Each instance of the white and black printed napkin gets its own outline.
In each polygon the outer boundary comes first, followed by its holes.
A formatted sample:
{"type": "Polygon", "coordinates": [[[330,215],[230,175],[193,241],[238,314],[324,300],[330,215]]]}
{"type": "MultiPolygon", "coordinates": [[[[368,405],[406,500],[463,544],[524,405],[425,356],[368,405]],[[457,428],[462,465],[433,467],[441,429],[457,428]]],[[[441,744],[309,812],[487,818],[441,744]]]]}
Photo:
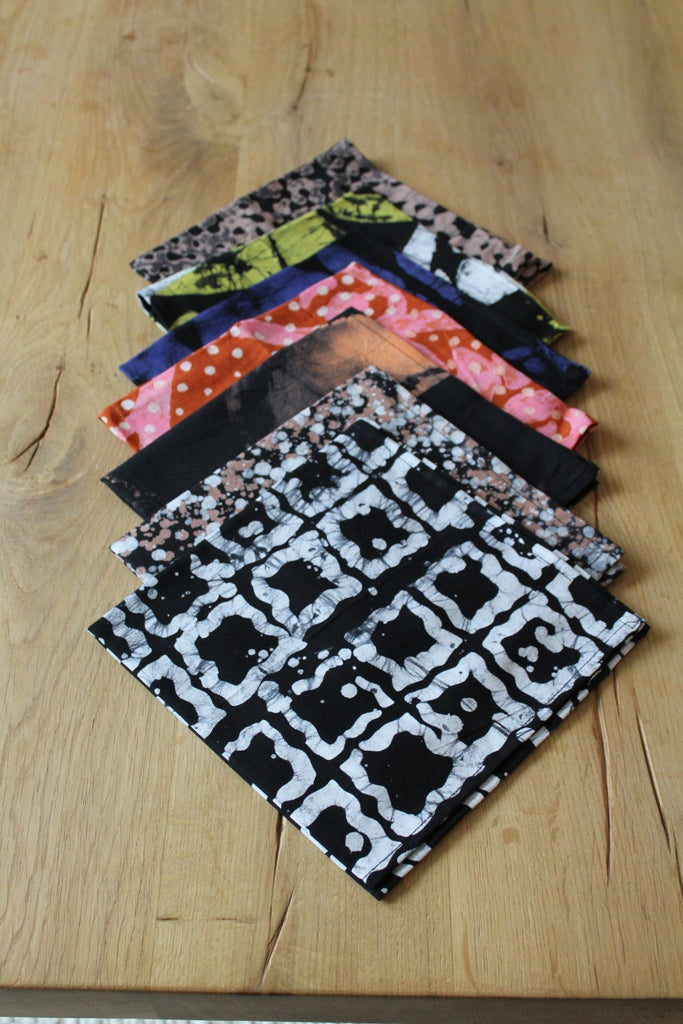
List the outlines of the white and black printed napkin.
{"type": "Polygon", "coordinates": [[[374,896],[381,898],[475,804],[556,726],[648,629],[646,623],[556,551],[413,454],[368,421],[359,420],[317,451],[289,460],[280,479],[169,566],[150,586],[143,586],[90,627],[91,634],[230,765],[374,896]]]}

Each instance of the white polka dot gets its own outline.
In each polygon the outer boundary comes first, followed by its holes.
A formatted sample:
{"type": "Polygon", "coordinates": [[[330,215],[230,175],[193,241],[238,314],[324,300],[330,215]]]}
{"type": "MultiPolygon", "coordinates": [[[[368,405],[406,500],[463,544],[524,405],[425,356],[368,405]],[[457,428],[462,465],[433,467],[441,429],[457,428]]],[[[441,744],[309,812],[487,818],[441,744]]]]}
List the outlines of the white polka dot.
{"type": "Polygon", "coordinates": [[[128,422],[124,420],[119,425],[120,428],[125,431],[130,431],[131,428],[129,423],[128,422]]]}
{"type": "Polygon", "coordinates": [[[146,424],[144,429],[146,433],[150,434],[156,432],[156,426],[153,424],[148,424],[150,423],[146,424]]]}
{"type": "Polygon", "coordinates": [[[561,418],[561,414],[559,410],[553,410],[551,413],[551,418],[556,421],[559,421],[561,418]]]}
{"type": "Polygon", "coordinates": [[[469,712],[476,710],[477,706],[477,702],[475,698],[471,697],[466,697],[461,700],[461,707],[464,711],[469,712]]]}
{"type": "Polygon", "coordinates": [[[213,344],[212,344],[208,346],[206,350],[208,354],[214,355],[218,353],[219,349],[217,345],[213,344]]]}
{"type": "Polygon", "coordinates": [[[295,328],[294,324],[290,322],[284,326],[284,330],[290,333],[294,332],[295,328]]]}
{"type": "Polygon", "coordinates": [[[433,333],[429,335],[429,340],[433,342],[437,341],[439,337],[439,335],[435,333],[433,333]]]}
{"type": "Polygon", "coordinates": [[[481,343],[477,339],[473,339],[471,343],[471,349],[475,350],[479,350],[481,347],[481,343]]]}
{"type": "Polygon", "coordinates": [[[237,337],[241,336],[241,332],[239,326],[235,325],[230,328],[230,334],[235,337],[237,337]]]}
{"type": "Polygon", "coordinates": [[[396,308],[392,306],[388,306],[386,310],[386,314],[389,316],[394,316],[396,312],[396,308]]]}
{"type": "Polygon", "coordinates": [[[560,442],[564,440],[561,433],[556,433],[552,435],[552,438],[556,441],[560,442]]]}
{"type": "Polygon", "coordinates": [[[240,371],[239,370],[235,370],[237,371],[234,371],[234,376],[237,378],[241,377],[242,375],[240,371]]]}
{"type": "Polygon", "coordinates": [[[185,383],[179,383],[177,386],[177,390],[180,392],[184,392],[188,390],[188,385],[185,383]]]}
{"type": "Polygon", "coordinates": [[[184,409],[179,407],[180,408],[176,408],[175,412],[177,416],[183,416],[184,414],[184,409]]]}
{"type": "Polygon", "coordinates": [[[349,699],[354,697],[357,693],[357,689],[356,685],[350,682],[341,687],[341,695],[349,699]]]}
{"type": "Polygon", "coordinates": [[[255,331],[254,334],[254,338],[259,341],[263,341],[264,339],[264,335],[260,332],[255,331]]]}
{"type": "Polygon", "coordinates": [[[365,315],[369,317],[373,317],[374,315],[374,310],[372,306],[368,306],[364,311],[365,315]]]}
{"type": "Polygon", "coordinates": [[[328,306],[324,305],[316,309],[316,315],[323,318],[327,315],[328,311],[328,306]]]}
{"type": "Polygon", "coordinates": [[[469,370],[475,375],[481,373],[481,365],[477,362],[473,362],[469,364],[469,370]]]}
{"type": "Polygon", "coordinates": [[[166,555],[164,551],[159,549],[157,549],[152,552],[152,556],[153,560],[160,561],[165,560],[166,555]]]}
{"type": "Polygon", "coordinates": [[[416,337],[416,333],[414,331],[410,330],[406,330],[404,333],[406,338],[414,339],[416,337]]]}
{"type": "Polygon", "coordinates": [[[209,365],[204,368],[204,373],[211,376],[215,374],[216,370],[214,366],[210,365],[209,365]]]}
{"type": "Polygon", "coordinates": [[[157,414],[160,408],[157,402],[150,402],[147,406],[147,411],[152,414],[157,414]]]}
{"type": "Polygon", "coordinates": [[[525,414],[530,415],[534,415],[536,411],[534,407],[532,406],[526,406],[523,410],[525,414]]]}
{"type": "Polygon", "coordinates": [[[210,396],[212,394],[213,390],[213,389],[209,387],[205,387],[207,388],[204,388],[204,393],[206,396],[210,396]]]}
{"type": "Polygon", "coordinates": [[[267,314],[264,316],[264,320],[268,322],[271,322],[272,320],[272,316],[271,314],[267,314]]]}
{"type": "Polygon", "coordinates": [[[500,385],[495,388],[494,393],[498,395],[503,395],[506,393],[506,389],[504,386],[500,385]]]}
{"type": "Polygon", "coordinates": [[[153,385],[154,389],[160,389],[164,388],[165,384],[166,383],[162,380],[154,380],[153,385]]]}
{"type": "Polygon", "coordinates": [[[522,389],[521,394],[524,396],[529,397],[534,395],[535,393],[535,389],[531,387],[526,387],[522,389]]]}
{"type": "Polygon", "coordinates": [[[321,296],[327,295],[329,291],[328,287],[326,286],[320,286],[317,290],[317,294],[321,296]]]}
{"type": "Polygon", "coordinates": [[[497,365],[494,367],[494,371],[497,375],[502,376],[504,375],[505,371],[505,367],[501,364],[502,365],[497,365]]]}
{"type": "Polygon", "coordinates": [[[345,291],[340,293],[340,299],[344,301],[348,301],[351,297],[351,293],[345,291]]]}
{"type": "Polygon", "coordinates": [[[354,283],[355,279],[353,275],[349,274],[344,274],[341,278],[341,283],[345,285],[350,285],[354,283]]]}
{"type": "Polygon", "coordinates": [[[187,372],[190,370],[192,365],[191,362],[186,360],[186,361],[181,362],[179,367],[181,371],[187,372]]]}
{"type": "Polygon", "coordinates": [[[237,347],[238,348],[233,349],[231,355],[232,353],[232,357],[237,359],[242,358],[243,354],[243,350],[241,348],[237,347]]]}
{"type": "Polygon", "coordinates": [[[134,401],[130,399],[123,399],[121,403],[122,408],[127,411],[131,410],[134,406],[134,401]]]}
{"type": "Polygon", "coordinates": [[[432,309],[430,312],[430,316],[434,319],[438,319],[442,318],[443,314],[440,310],[436,309],[432,309]]]}
{"type": "Polygon", "coordinates": [[[297,311],[301,308],[299,303],[295,301],[293,301],[289,303],[288,308],[293,311],[297,311]]]}
{"type": "Polygon", "coordinates": [[[400,296],[396,293],[392,293],[389,298],[389,302],[396,304],[400,302],[400,296]]]}

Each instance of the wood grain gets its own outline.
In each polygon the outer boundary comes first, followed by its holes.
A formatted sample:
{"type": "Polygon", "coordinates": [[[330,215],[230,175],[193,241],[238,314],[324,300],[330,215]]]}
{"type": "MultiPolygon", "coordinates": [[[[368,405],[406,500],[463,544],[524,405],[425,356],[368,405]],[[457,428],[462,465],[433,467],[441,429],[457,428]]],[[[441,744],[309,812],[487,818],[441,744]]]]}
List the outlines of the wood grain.
{"type": "Polygon", "coordinates": [[[180,2],[1,0],[0,138],[3,227],[2,468],[2,743],[0,787],[0,987],[385,996],[670,997],[683,994],[681,962],[680,567],[679,394],[681,109],[682,7],[674,0],[523,0],[435,0],[180,2]],[[653,633],[535,755],[479,808],[381,905],[374,902],[240,781],[85,635],[86,625],[131,590],[131,578],[106,547],[135,521],[97,479],[127,452],[96,420],[96,412],[126,386],[116,366],[156,336],[133,297],[139,281],[126,263],[140,251],[328,146],[346,134],[384,169],[471,218],[557,262],[539,294],[574,329],[561,348],[595,370],[576,399],[602,422],[588,449],[601,466],[601,488],[577,509],[627,548],[627,572],[612,589],[650,620],[653,633]]]}

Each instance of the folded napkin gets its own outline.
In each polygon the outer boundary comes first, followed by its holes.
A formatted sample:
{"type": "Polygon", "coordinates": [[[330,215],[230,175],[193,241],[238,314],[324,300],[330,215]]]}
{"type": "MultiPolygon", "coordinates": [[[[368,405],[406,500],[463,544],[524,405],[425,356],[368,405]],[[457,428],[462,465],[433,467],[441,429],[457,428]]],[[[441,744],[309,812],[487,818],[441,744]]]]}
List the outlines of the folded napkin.
{"type": "Polygon", "coordinates": [[[92,634],[132,673],[261,794],[373,895],[379,899],[475,804],[556,726],[648,629],[645,622],[563,558],[389,438],[367,420],[358,422],[313,455],[290,461],[286,475],[169,568],[151,587],[138,590],[89,628],[92,634]]]}
{"type": "MultiPolygon", "coordinates": [[[[423,401],[435,412],[455,423],[498,457],[520,476],[547,494],[560,506],[568,506],[577,501],[596,485],[598,466],[577,452],[560,445],[497,408],[472,389],[451,375],[442,373],[438,380],[433,372],[429,376],[431,384],[420,392],[423,401]]],[[[404,385],[411,390],[421,381],[426,386],[428,371],[423,371],[421,375],[404,380],[404,385]]]]}
{"type": "Polygon", "coordinates": [[[555,504],[550,498],[521,478],[493,454],[414,397],[390,377],[373,367],[354,376],[302,411],[178,497],[112,545],[111,549],[144,583],[151,583],[171,562],[220,527],[222,522],[260,492],[278,482],[291,459],[312,456],[316,450],[361,417],[378,423],[418,457],[427,458],[454,478],[460,485],[487,502],[494,511],[507,513],[533,534],[584,568],[593,578],[607,580],[621,571],[622,549],[583,520],[555,504]]]}
{"type": "Polygon", "coordinates": [[[410,248],[413,260],[434,271],[438,270],[460,290],[463,304],[507,316],[512,327],[519,327],[549,342],[568,329],[557,322],[539,301],[505,273],[476,260],[477,274],[466,272],[471,260],[452,250],[444,236],[438,238],[387,200],[372,193],[348,193],[328,205],[274,229],[271,233],[197,266],[181,271],[138,292],[140,303],[158,323],[168,328],[176,326],[237,288],[245,287],[285,266],[298,263],[332,242],[358,229],[359,224],[376,223],[384,225],[387,239],[397,249],[410,248]]]}
{"type": "Polygon", "coordinates": [[[118,436],[136,451],[202,406],[214,395],[266,360],[275,350],[287,346],[350,307],[378,320],[505,411],[569,448],[574,448],[595,423],[584,411],[566,405],[562,400],[512,366],[442,311],[353,263],[302,292],[298,297],[256,318],[233,325],[224,335],[103,409],[99,418],[118,436]]]}
{"type": "MultiPolygon", "coordinates": [[[[297,294],[355,260],[383,278],[440,308],[514,366],[561,398],[567,398],[590,375],[587,368],[568,359],[522,326],[514,326],[503,303],[495,305],[467,301],[467,296],[451,284],[441,266],[452,270],[452,257],[444,246],[439,247],[436,257],[443,257],[443,265],[436,258],[437,272],[429,270],[382,242],[375,225],[367,225],[365,230],[353,232],[298,264],[283,269],[248,288],[229,293],[224,299],[167,333],[119,367],[136,384],[142,384],[184,359],[192,352],[214,341],[238,321],[260,315],[273,307],[294,299],[297,294]]],[[[508,295],[503,301],[512,302],[516,297],[508,295]]]]}
{"type": "MultiPolygon", "coordinates": [[[[109,487],[144,519],[303,408],[369,365],[375,365],[400,381],[424,369],[435,369],[431,360],[371,319],[358,315],[334,323],[274,354],[265,362],[152,443],[102,478],[109,487]]],[[[481,418],[477,404],[458,390],[440,391],[441,413],[481,443],[486,444],[512,468],[557,500],[567,499],[566,490],[581,490],[594,479],[596,467],[535,431],[529,431],[540,443],[515,430],[513,417],[481,418]],[[461,400],[468,413],[461,423],[458,419],[461,400]],[[470,423],[470,418],[480,421],[481,431],[470,423]],[[500,445],[495,439],[502,426],[500,445]]]]}
{"type": "Polygon", "coordinates": [[[294,217],[332,201],[348,191],[374,191],[388,198],[392,203],[430,228],[447,234],[450,242],[468,254],[501,268],[517,279],[531,282],[547,271],[552,265],[519,246],[511,244],[455,214],[375,167],[347,138],[342,140],[312,160],[229,204],[199,223],[136,258],[131,264],[136,271],[152,282],[185,268],[226,252],[269,231],[294,217]]]}

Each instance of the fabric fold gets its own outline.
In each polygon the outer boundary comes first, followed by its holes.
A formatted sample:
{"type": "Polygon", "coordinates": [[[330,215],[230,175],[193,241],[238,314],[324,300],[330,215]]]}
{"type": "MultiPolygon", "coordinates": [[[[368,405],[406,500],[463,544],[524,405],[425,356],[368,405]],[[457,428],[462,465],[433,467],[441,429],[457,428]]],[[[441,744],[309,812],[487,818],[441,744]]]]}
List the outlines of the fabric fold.
{"type": "Polygon", "coordinates": [[[551,342],[568,329],[556,321],[538,300],[504,272],[454,251],[444,236],[436,236],[385,199],[373,193],[347,193],[329,205],[295,219],[265,235],[230,252],[143,288],[137,293],[142,306],[160,325],[169,328],[177,326],[237,288],[245,287],[286,266],[299,263],[332,242],[357,230],[363,224],[385,225],[388,239],[396,249],[410,248],[411,258],[428,269],[437,270],[458,288],[463,304],[504,317],[512,329],[518,328],[538,336],[541,341],[551,342]]]}
{"type": "Polygon", "coordinates": [[[539,279],[553,265],[520,246],[511,244],[440,205],[377,168],[347,139],[342,139],[330,148],[299,167],[234,201],[193,226],[135,258],[130,265],[149,281],[154,282],[175,272],[226,252],[269,231],[290,219],[333,200],[348,191],[375,191],[431,229],[447,234],[450,242],[468,254],[507,271],[511,276],[528,283],[539,279]]]}
{"type": "Polygon", "coordinates": [[[514,366],[561,398],[567,398],[588,378],[590,370],[570,360],[522,327],[513,328],[501,309],[488,305],[465,304],[461,293],[448,278],[448,255],[441,246],[431,259],[435,273],[381,242],[383,229],[370,224],[362,231],[355,231],[298,264],[283,269],[246,289],[231,293],[177,328],[170,331],[119,367],[137,385],[142,384],[185,358],[192,352],[216,340],[238,321],[251,318],[294,298],[300,292],[355,260],[379,276],[440,308],[514,366]],[[443,267],[439,261],[445,255],[443,267]]]}
{"type": "MultiPolygon", "coordinates": [[[[280,351],[235,384],[101,479],[144,519],[277,426],[368,365],[374,365],[402,382],[425,370],[441,376],[419,377],[408,385],[425,389],[447,377],[456,385],[461,383],[436,368],[431,360],[374,321],[358,314],[327,326],[280,351]]],[[[560,502],[575,490],[591,485],[598,467],[537,432],[517,429],[515,419],[496,409],[482,411],[473,391],[465,385],[440,391],[440,413],[498,454],[508,465],[560,502]],[[460,406],[466,411],[463,423],[458,423],[460,406]]]]}
{"type": "Polygon", "coordinates": [[[211,396],[225,389],[279,350],[328,322],[344,310],[354,309],[374,318],[505,411],[569,448],[574,448],[596,422],[583,411],[570,406],[505,361],[443,311],[423,301],[353,262],[281,305],[260,316],[234,325],[225,334],[101,411],[100,419],[120,438],[136,451],[204,405],[211,396]]]}
{"type": "Polygon", "coordinates": [[[520,478],[497,457],[417,399],[390,377],[372,366],[336,388],[188,490],[111,546],[111,550],[145,583],[150,583],[175,560],[221,526],[222,522],[260,492],[280,480],[290,464],[309,455],[361,417],[377,423],[415,455],[437,464],[463,487],[487,502],[494,511],[507,513],[529,531],[585,569],[595,579],[606,581],[621,572],[623,550],[593,527],[520,478]]]}

